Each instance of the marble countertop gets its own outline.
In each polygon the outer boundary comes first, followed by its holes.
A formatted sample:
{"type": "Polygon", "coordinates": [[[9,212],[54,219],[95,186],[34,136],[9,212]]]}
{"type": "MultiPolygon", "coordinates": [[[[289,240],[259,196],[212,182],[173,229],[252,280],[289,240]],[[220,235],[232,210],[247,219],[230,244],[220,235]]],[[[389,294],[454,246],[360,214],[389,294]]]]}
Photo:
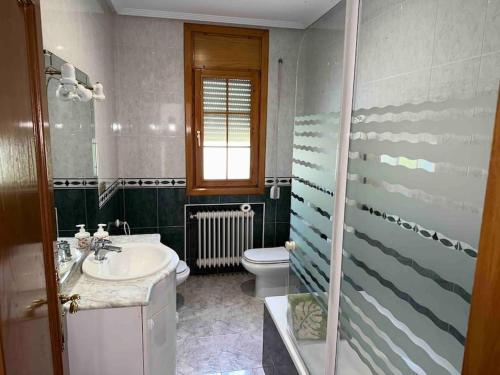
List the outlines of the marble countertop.
{"type": "MultiPolygon", "coordinates": [[[[153,286],[171,274],[176,272],[176,268],[179,261],[178,255],[171,249],[167,247],[172,256],[171,262],[163,269],[153,275],[139,279],[124,281],[104,281],[91,278],[82,273],[81,269],[81,265],[74,271],[76,275],[71,277],[72,281],[63,286],[62,293],[70,295],[73,294],[79,294],[81,298],[79,302],[79,309],[83,310],[137,306],[149,304],[150,296],[153,286]]],[[[160,243],[160,234],[148,234],[146,235],[116,236],[111,236],[110,239],[116,245],[133,242],[160,243]]],[[[75,242],[75,238],[62,238],[59,240],[67,240],[73,246],[75,242]]]]}

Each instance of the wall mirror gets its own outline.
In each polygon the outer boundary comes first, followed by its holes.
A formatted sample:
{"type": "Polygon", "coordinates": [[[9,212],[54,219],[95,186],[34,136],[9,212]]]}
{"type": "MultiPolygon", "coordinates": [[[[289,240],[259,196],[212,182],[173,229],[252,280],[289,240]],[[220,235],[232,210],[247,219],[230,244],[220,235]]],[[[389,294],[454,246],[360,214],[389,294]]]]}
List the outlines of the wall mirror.
{"type": "MultiPolygon", "coordinates": [[[[50,129],[52,172],[55,184],[62,184],[76,186],[81,185],[97,185],[97,155],[95,135],[94,106],[93,100],[86,101],[63,100],[55,95],[60,84],[60,70],[65,61],[49,51],[45,51],[45,70],[50,129]]],[[[75,75],[78,82],[85,86],[90,85],[90,80],[87,74],[75,67],[75,75]]]]}

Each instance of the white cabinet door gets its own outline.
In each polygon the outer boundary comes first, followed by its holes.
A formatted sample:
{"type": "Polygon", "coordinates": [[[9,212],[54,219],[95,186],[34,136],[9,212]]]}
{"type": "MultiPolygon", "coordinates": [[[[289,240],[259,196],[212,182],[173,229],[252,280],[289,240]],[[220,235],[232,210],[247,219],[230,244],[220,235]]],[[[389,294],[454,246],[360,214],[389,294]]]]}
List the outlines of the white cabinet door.
{"type": "Polygon", "coordinates": [[[175,328],[175,312],[173,320],[168,306],[162,310],[155,314],[147,320],[147,329],[144,336],[144,347],[145,375],[175,375],[175,363],[176,359],[175,340],[176,335],[175,328]]]}
{"type": "Polygon", "coordinates": [[[138,375],[143,374],[143,355],[142,308],[136,307],[88,310],[79,311],[76,315],[67,315],[68,339],[68,350],[70,370],[70,375],[138,375]]]}
{"type": "Polygon", "coordinates": [[[145,375],[175,375],[176,353],[176,312],[175,289],[175,275],[169,275],[167,284],[158,284],[153,290],[151,303],[143,308],[144,326],[144,371],[145,375]],[[159,311],[153,307],[163,305],[159,311]]]}

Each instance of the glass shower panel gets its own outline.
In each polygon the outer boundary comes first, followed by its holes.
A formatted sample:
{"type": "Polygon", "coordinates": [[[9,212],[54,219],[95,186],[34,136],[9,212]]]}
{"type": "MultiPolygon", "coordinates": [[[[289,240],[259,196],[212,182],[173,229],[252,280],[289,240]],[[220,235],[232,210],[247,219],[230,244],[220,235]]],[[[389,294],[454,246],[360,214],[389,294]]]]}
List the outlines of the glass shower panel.
{"type": "Polygon", "coordinates": [[[345,15],[345,5],[343,1],[306,30],[302,39],[297,69],[296,112],[294,128],[290,238],[297,244],[295,250],[290,253],[290,268],[288,306],[288,319],[289,329],[301,354],[303,360],[311,374],[323,374],[325,368],[324,357],[325,349],[332,233],[335,183],[339,127],[339,115],[341,103],[341,88],[345,15]]]}
{"type": "Polygon", "coordinates": [[[460,374],[461,370],[478,245],[500,73],[500,44],[499,29],[498,1],[475,0],[463,1],[368,1],[362,1],[358,35],[355,91],[351,126],[343,250],[337,374],[460,374]]]}

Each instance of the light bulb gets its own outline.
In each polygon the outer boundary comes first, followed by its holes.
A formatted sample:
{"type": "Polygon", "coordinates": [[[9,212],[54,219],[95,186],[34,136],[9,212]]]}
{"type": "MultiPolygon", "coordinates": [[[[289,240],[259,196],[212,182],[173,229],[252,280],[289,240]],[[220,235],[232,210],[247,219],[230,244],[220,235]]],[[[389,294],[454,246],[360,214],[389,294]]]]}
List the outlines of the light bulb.
{"type": "Polygon", "coordinates": [[[61,81],[60,79],[61,84],[70,84],[75,85],[78,83],[76,79],[75,70],[74,66],[68,63],[66,63],[61,66],[61,81]]]}
{"type": "Polygon", "coordinates": [[[76,93],[78,97],[81,102],[87,102],[91,100],[93,96],[93,95],[92,91],[88,89],[84,86],[80,84],[79,83],[76,87],[76,93]]]}
{"type": "Polygon", "coordinates": [[[103,90],[103,86],[101,83],[97,82],[93,86],[93,98],[98,101],[101,101],[105,99],[105,96],[103,90]]]}
{"type": "Polygon", "coordinates": [[[56,91],[56,97],[63,101],[69,101],[78,99],[78,96],[75,91],[75,85],[69,84],[60,84],[56,91]]]}

